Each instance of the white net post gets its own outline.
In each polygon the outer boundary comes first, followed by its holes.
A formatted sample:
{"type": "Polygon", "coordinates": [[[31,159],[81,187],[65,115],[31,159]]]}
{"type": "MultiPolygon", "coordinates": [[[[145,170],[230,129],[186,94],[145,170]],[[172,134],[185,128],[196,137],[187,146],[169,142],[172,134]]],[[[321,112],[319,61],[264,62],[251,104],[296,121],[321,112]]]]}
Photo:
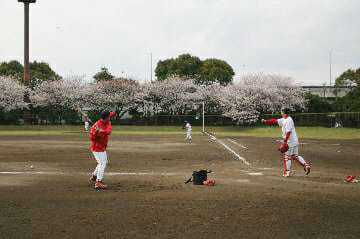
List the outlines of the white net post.
{"type": "Polygon", "coordinates": [[[205,132],[205,112],[204,105],[205,105],[203,101],[202,104],[202,119],[203,123],[202,121],[203,130],[202,128],[203,132],[205,132]]]}

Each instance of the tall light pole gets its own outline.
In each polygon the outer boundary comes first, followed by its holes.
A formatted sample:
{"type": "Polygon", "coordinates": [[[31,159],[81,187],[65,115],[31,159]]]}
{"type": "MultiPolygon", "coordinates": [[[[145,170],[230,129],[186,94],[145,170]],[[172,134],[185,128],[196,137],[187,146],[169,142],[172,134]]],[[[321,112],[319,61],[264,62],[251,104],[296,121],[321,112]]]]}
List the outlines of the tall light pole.
{"type": "Polygon", "coordinates": [[[30,3],[34,3],[37,1],[35,0],[18,0],[18,2],[23,2],[24,4],[24,77],[23,75],[24,82],[25,84],[29,84],[30,79],[29,64],[29,7],[30,3]]]}
{"type": "Polygon", "coordinates": [[[330,84],[330,88],[332,84],[332,54],[330,50],[329,55],[329,67],[330,65],[329,70],[330,84]]]}
{"type": "Polygon", "coordinates": [[[150,77],[150,82],[152,82],[153,74],[152,61],[152,53],[151,51],[151,56],[150,63],[151,67],[150,65],[150,72],[151,70],[150,74],[151,72],[150,77]]]}

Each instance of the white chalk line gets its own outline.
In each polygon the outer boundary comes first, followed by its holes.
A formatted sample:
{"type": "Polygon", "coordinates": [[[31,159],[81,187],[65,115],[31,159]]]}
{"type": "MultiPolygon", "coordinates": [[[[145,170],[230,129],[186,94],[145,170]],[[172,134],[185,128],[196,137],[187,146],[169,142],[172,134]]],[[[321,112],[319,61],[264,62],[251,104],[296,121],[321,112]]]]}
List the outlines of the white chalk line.
{"type": "MultiPolygon", "coordinates": [[[[323,145],[338,146],[342,145],[338,143],[327,143],[311,142],[302,142],[298,144],[305,145],[312,145],[310,144],[323,145]]],[[[283,142],[283,140],[276,140],[276,142],[284,143],[283,142]]]]}
{"type": "Polygon", "coordinates": [[[105,174],[112,175],[157,175],[168,176],[181,175],[185,175],[185,173],[140,173],[142,172],[138,173],[124,173],[118,172],[120,173],[107,173],[105,174]]]}
{"type": "MultiPolygon", "coordinates": [[[[53,175],[72,175],[76,174],[83,175],[88,175],[92,173],[90,172],[66,172],[68,173],[62,172],[42,172],[30,171],[24,172],[16,171],[12,172],[8,171],[10,172],[0,172],[0,174],[34,174],[53,175]]],[[[110,176],[123,175],[153,175],[168,176],[183,175],[187,175],[184,173],[154,173],[136,172],[110,172],[105,174],[110,176]]]]}
{"type": "Polygon", "coordinates": [[[246,173],[249,175],[256,176],[260,176],[264,174],[260,172],[254,172],[252,173],[246,173]]]}
{"type": "Polygon", "coordinates": [[[239,160],[243,161],[246,165],[250,165],[251,164],[247,161],[246,160],[246,159],[242,157],[233,150],[230,147],[225,144],[220,140],[215,137],[216,136],[211,135],[207,132],[204,133],[207,134],[211,139],[215,140],[222,145],[229,151],[235,155],[239,160]]]}
{"type": "Polygon", "coordinates": [[[243,183],[250,182],[250,180],[246,179],[241,179],[237,180],[234,181],[238,182],[242,182],[243,183]]]}
{"type": "Polygon", "coordinates": [[[340,144],[332,144],[318,143],[308,143],[304,142],[306,143],[301,143],[299,144],[306,145],[314,144],[319,145],[325,145],[336,146],[340,146],[340,144]]]}
{"type": "Polygon", "coordinates": [[[227,140],[235,144],[236,145],[237,145],[245,149],[248,148],[244,146],[228,138],[227,140]]]}

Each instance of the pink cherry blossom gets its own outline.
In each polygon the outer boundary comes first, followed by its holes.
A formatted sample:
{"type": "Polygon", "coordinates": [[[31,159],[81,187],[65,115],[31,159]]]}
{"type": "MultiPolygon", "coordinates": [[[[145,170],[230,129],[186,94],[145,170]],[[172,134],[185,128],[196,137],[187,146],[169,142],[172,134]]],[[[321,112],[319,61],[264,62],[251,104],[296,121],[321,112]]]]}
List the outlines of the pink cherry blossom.
{"type": "Polygon", "coordinates": [[[26,87],[18,82],[18,81],[12,78],[4,76],[0,76],[0,110],[7,111],[9,111],[17,109],[27,108],[29,106],[28,105],[24,100],[25,93],[27,92],[26,87]]]}

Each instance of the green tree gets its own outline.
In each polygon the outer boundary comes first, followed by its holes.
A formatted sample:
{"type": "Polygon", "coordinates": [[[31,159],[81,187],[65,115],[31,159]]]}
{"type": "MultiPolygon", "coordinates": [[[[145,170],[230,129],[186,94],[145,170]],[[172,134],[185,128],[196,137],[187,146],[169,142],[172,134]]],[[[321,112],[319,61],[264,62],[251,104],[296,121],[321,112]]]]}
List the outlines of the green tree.
{"type": "Polygon", "coordinates": [[[101,68],[100,72],[96,73],[93,77],[96,81],[103,81],[112,80],[116,77],[114,76],[110,73],[106,67],[101,67],[101,68]]]}
{"type": "Polygon", "coordinates": [[[182,77],[187,78],[196,78],[198,77],[200,68],[202,63],[200,59],[198,57],[192,56],[189,54],[182,54],[175,59],[175,63],[173,67],[175,68],[175,74],[182,77]]]}
{"type": "Polygon", "coordinates": [[[204,61],[203,62],[203,63],[200,70],[200,75],[201,77],[199,78],[198,83],[206,85],[212,85],[210,84],[218,83],[225,86],[231,82],[232,82],[233,77],[235,74],[232,68],[229,64],[222,60],[214,59],[208,59],[204,61]]]}
{"type": "Polygon", "coordinates": [[[356,88],[351,91],[345,96],[337,99],[335,103],[336,109],[336,111],[343,112],[360,112],[360,89],[358,88],[356,88]]]}
{"type": "Polygon", "coordinates": [[[30,74],[31,85],[34,86],[44,81],[53,80],[58,80],[61,78],[56,72],[52,70],[49,64],[44,62],[39,62],[35,61],[29,64],[30,74]]]}
{"type": "Polygon", "coordinates": [[[335,83],[338,86],[355,86],[360,87],[360,68],[359,68],[355,70],[349,69],[341,74],[336,80],[335,83]]]}
{"type": "Polygon", "coordinates": [[[197,57],[189,54],[183,54],[174,59],[172,58],[163,61],[159,61],[155,70],[155,74],[158,80],[160,81],[164,80],[173,75],[176,75],[182,78],[187,79],[193,79],[199,84],[203,84],[210,85],[216,83],[218,83],[222,85],[226,85],[231,82],[235,74],[232,68],[229,64],[222,60],[216,59],[209,59],[202,61],[197,57]]]}
{"type": "Polygon", "coordinates": [[[179,76],[186,79],[191,78],[197,78],[199,75],[200,68],[202,63],[200,59],[198,57],[192,56],[189,54],[183,54],[174,59],[173,58],[162,61],[159,61],[155,70],[155,74],[158,80],[160,81],[164,80],[170,76],[175,75],[179,76]]]}
{"type": "Polygon", "coordinates": [[[324,99],[317,95],[315,95],[309,92],[308,91],[305,95],[305,99],[307,102],[306,107],[306,111],[310,113],[319,113],[332,112],[333,110],[333,106],[324,99]]]}
{"type": "Polygon", "coordinates": [[[162,61],[159,61],[155,70],[155,74],[157,78],[157,80],[161,81],[166,79],[168,77],[176,73],[174,73],[176,68],[175,66],[175,62],[173,58],[162,61]]]}
{"type": "Polygon", "coordinates": [[[359,68],[355,70],[349,69],[341,74],[336,80],[336,85],[339,86],[353,86],[354,88],[345,96],[341,98],[338,98],[335,104],[336,106],[336,110],[339,111],[352,112],[356,112],[360,111],[360,68],[359,68]]]}
{"type": "MultiPolygon", "coordinates": [[[[31,84],[29,85],[33,86],[41,82],[49,80],[56,80],[62,78],[52,70],[48,63],[35,61],[29,64],[30,74],[30,80],[31,84]]],[[[24,68],[22,64],[15,60],[8,62],[2,62],[0,65],[0,75],[11,76],[21,81],[23,80],[23,74],[24,68]]]]}
{"type": "Polygon", "coordinates": [[[21,80],[23,76],[23,66],[18,61],[14,60],[13,61],[7,62],[2,62],[0,65],[0,75],[5,76],[11,76],[15,78],[16,79],[21,80]]]}

